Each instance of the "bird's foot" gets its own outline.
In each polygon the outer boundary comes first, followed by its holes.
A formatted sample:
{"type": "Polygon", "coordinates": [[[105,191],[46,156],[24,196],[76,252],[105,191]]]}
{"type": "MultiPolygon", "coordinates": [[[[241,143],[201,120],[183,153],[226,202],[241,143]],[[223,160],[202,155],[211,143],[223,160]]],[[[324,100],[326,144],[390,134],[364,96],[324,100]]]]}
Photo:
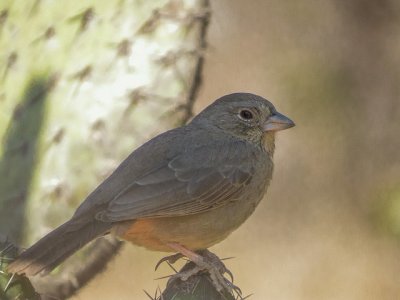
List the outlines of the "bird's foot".
{"type": "Polygon", "coordinates": [[[157,265],[157,268],[162,262],[166,261],[170,263],[173,263],[184,256],[186,257],[196,265],[192,268],[181,271],[171,277],[172,280],[179,279],[186,282],[190,277],[202,272],[207,272],[209,275],[212,283],[217,290],[222,293],[225,290],[231,293],[234,291],[239,295],[241,295],[241,290],[233,284],[233,277],[232,273],[218,257],[210,251],[206,250],[197,251],[197,253],[187,249],[179,244],[169,244],[169,246],[180,253],[163,258],[157,265]],[[231,280],[228,280],[224,275],[225,273],[229,275],[231,280]]]}
{"type": "Polygon", "coordinates": [[[200,256],[192,260],[196,266],[191,269],[174,275],[174,277],[179,277],[181,280],[186,281],[190,277],[201,272],[207,271],[214,286],[219,292],[223,292],[224,289],[230,293],[234,290],[239,294],[241,293],[240,289],[233,284],[233,274],[217,256],[211,252],[207,250],[203,250],[196,253],[200,256]],[[225,273],[229,275],[231,280],[228,280],[224,275],[225,273]]]}

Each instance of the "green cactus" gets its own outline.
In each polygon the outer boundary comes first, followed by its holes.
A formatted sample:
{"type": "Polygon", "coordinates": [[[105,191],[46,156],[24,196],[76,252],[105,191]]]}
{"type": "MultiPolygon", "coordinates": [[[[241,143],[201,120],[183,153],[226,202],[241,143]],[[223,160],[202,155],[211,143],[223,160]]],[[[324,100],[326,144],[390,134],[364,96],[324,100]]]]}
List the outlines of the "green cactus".
{"type": "Polygon", "coordinates": [[[25,207],[29,197],[32,182],[37,165],[40,137],[44,122],[45,111],[47,96],[51,88],[51,82],[44,76],[39,75],[33,77],[28,83],[22,98],[15,107],[6,132],[3,143],[3,154],[0,161],[0,189],[1,193],[0,202],[0,226],[2,233],[10,236],[18,242],[22,241],[23,229],[25,222],[25,207]]]}
{"type": "Polygon", "coordinates": [[[0,236],[0,299],[5,300],[40,300],[40,296],[35,291],[32,285],[28,279],[24,276],[7,274],[6,269],[9,262],[15,258],[19,250],[13,245],[4,237],[0,236]]]}
{"type": "MultiPolygon", "coordinates": [[[[0,166],[0,205],[0,227],[2,232],[23,246],[28,246],[72,215],[75,208],[96,185],[109,174],[126,155],[151,136],[185,122],[191,117],[193,103],[199,86],[205,41],[206,26],[209,14],[208,1],[192,0],[168,0],[144,1],[138,0],[63,2],[4,0],[0,4],[0,136],[3,140],[0,150],[2,157],[0,166]],[[21,96],[21,89],[26,81],[26,87],[21,96]]],[[[119,241],[101,241],[59,268],[54,275],[38,279],[35,284],[45,291],[63,297],[70,296],[98,272],[104,269],[106,263],[121,246],[119,241]],[[72,263],[88,256],[92,259],[85,262],[92,273],[72,263]],[[66,281],[61,280],[64,268],[75,270],[66,281]],[[60,295],[61,290],[69,292],[60,295]]]]}

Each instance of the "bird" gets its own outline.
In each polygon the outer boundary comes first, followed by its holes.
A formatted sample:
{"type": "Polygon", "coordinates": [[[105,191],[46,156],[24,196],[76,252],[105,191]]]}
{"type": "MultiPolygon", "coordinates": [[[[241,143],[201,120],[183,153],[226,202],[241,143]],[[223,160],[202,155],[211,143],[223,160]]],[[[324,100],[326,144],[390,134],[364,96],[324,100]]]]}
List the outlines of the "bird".
{"type": "MultiPolygon", "coordinates": [[[[214,257],[207,249],[223,240],[248,219],[264,196],[272,178],[276,132],[295,126],[292,120],[277,111],[272,103],[258,95],[247,93],[234,93],[220,97],[198,114],[187,124],[165,132],[153,138],[135,150],[83,201],[69,220],[46,235],[29,248],[21,253],[8,267],[8,272],[31,276],[50,272],[75,252],[94,239],[109,234],[154,251],[172,252],[179,256],[185,256],[202,269],[214,270],[214,276],[220,278],[220,265],[213,263],[214,257]]],[[[219,287],[225,284],[220,280],[219,287]]]]}

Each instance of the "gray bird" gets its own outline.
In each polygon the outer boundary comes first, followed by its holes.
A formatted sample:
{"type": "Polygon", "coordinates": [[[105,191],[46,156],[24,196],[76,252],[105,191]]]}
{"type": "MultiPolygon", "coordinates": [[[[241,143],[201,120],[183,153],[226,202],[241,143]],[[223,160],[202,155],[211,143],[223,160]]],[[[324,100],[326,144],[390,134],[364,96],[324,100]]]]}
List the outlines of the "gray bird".
{"type": "Polygon", "coordinates": [[[189,124],[160,134],[131,153],[107,179],[98,186],[80,205],[71,219],[48,234],[21,254],[8,268],[9,272],[30,275],[50,271],[79,249],[95,238],[110,233],[135,244],[157,251],[177,252],[189,258],[202,269],[207,269],[224,286],[223,280],[213,264],[204,250],[221,241],[242,224],[253,212],[264,195],[272,177],[275,132],[295,126],[291,120],[278,112],[270,102],[259,96],[247,93],[236,93],[221,97],[196,116],[189,124]]]}

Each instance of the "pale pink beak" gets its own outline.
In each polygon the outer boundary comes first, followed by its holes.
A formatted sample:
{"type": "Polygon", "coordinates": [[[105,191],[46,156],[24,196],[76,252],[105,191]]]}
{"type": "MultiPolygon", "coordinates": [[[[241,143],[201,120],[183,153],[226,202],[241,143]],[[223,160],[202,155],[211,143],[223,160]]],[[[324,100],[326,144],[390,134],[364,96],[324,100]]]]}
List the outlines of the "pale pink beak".
{"type": "Polygon", "coordinates": [[[296,125],[295,124],[291,119],[290,119],[282,114],[278,113],[279,112],[274,112],[274,114],[270,116],[267,120],[263,125],[263,130],[266,132],[274,131],[278,131],[290,128],[296,125]]]}

